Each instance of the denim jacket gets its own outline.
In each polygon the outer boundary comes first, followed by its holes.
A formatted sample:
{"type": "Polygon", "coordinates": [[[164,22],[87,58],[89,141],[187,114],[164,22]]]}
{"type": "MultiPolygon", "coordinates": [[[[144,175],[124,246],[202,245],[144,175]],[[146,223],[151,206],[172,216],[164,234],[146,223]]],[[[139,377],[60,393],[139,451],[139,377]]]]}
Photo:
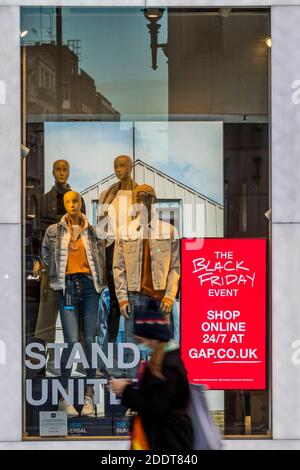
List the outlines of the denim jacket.
{"type": "Polygon", "coordinates": [[[141,287],[141,282],[143,251],[143,238],[149,237],[152,275],[153,286],[155,290],[166,290],[165,296],[174,301],[178,290],[178,285],[180,277],[180,253],[178,233],[173,226],[154,217],[151,222],[147,235],[144,236],[139,219],[137,219],[131,223],[131,227],[127,235],[115,241],[113,270],[116,294],[119,302],[128,301],[128,291],[139,292],[141,287]]]}
{"type": "MultiPolygon", "coordinates": [[[[42,258],[43,264],[50,278],[50,285],[53,290],[65,290],[65,284],[66,270],[68,258],[68,248],[70,240],[70,233],[67,224],[65,215],[58,224],[51,224],[46,231],[43,241],[42,248],[42,258]]],[[[82,214],[85,224],[81,233],[81,237],[84,245],[88,261],[92,274],[95,289],[99,294],[106,285],[104,266],[105,268],[105,242],[97,237],[95,230],[88,222],[86,216],[82,214]]]]}

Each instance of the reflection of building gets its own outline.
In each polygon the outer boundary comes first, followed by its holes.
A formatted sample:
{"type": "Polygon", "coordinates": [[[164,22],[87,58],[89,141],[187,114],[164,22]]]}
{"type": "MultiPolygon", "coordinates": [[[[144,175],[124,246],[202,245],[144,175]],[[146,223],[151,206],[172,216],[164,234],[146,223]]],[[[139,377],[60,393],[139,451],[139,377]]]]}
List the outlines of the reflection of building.
{"type": "Polygon", "coordinates": [[[268,220],[264,215],[269,208],[268,167],[269,163],[268,152],[268,145],[269,133],[267,124],[251,123],[224,123],[224,214],[225,216],[224,235],[228,237],[248,237],[259,236],[264,237],[268,234],[269,226],[268,220]]]}
{"type": "MultiPolygon", "coordinates": [[[[200,237],[205,236],[214,237],[223,236],[223,207],[217,203],[207,198],[203,195],[140,160],[136,160],[134,167],[134,179],[140,184],[146,183],[152,185],[156,190],[158,201],[158,207],[159,217],[174,224],[179,231],[180,235],[187,237],[192,236],[200,237]],[[196,225],[196,218],[199,223],[196,225]]],[[[99,197],[100,193],[114,183],[118,181],[115,175],[113,174],[86,189],[81,192],[86,204],[88,218],[95,224],[99,197]]]]}
{"type": "Polygon", "coordinates": [[[25,46],[26,56],[26,64],[27,100],[27,111],[33,114],[42,113],[55,114],[57,109],[56,90],[56,77],[55,54],[55,46],[46,44],[48,45],[25,46]]]}
{"type": "Polygon", "coordinates": [[[43,123],[29,123],[27,126],[27,144],[30,149],[30,151],[26,159],[26,243],[25,241],[27,254],[31,254],[33,248],[32,243],[35,236],[35,232],[38,228],[38,220],[36,220],[36,215],[38,207],[38,199],[40,195],[44,193],[44,159],[39,157],[40,155],[44,155],[44,128],[43,123]]]}
{"type": "Polygon", "coordinates": [[[113,108],[111,104],[101,93],[97,91],[94,79],[83,70],[79,68],[79,57],[66,45],[61,46],[61,48],[54,44],[38,44],[24,46],[26,53],[27,87],[27,114],[90,114],[105,115],[106,120],[110,114],[114,120],[119,120],[120,116],[118,112],[113,108]]]}
{"type": "Polygon", "coordinates": [[[244,115],[253,115],[266,119],[268,114],[268,49],[265,43],[266,33],[269,28],[269,17],[267,12],[262,10],[253,16],[247,12],[238,14],[230,13],[228,17],[224,17],[218,13],[218,9],[191,14],[190,11],[179,14],[175,11],[168,9],[168,53],[169,75],[169,114],[216,115],[222,120],[228,120],[228,115],[232,119],[241,121],[244,115]]]}
{"type": "Polygon", "coordinates": [[[54,44],[37,43],[37,44],[23,46],[26,57],[26,81],[27,91],[26,100],[27,114],[31,116],[31,122],[27,123],[26,140],[30,152],[26,160],[27,186],[26,195],[27,199],[26,208],[26,229],[28,245],[26,250],[29,254],[33,251],[30,244],[37,222],[35,216],[38,197],[44,193],[44,126],[40,121],[40,115],[59,115],[64,115],[71,114],[74,121],[74,115],[80,116],[80,120],[84,120],[84,115],[88,115],[88,119],[120,120],[120,114],[113,108],[111,104],[101,93],[97,91],[94,79],[78,66],[79,58],[66,44],[60,48],[54,44]],[[38,118],[35,123],[35,114],[38,118]]]}
{"type": "Polygon", "coordinates": [[[111,102],[99,93],[97,93],[97,103],[96,114],[97,114],[107,115],[107,117],[110,115],[117,115],[119,120],[120,115],[116,112],[112,106],[111,102]]]}

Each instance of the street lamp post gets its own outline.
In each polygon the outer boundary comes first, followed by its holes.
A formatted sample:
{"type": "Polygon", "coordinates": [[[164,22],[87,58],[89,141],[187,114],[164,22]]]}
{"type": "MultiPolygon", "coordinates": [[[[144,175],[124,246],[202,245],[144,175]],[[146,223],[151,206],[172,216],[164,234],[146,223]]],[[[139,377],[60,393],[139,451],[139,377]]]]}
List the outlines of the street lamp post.
{"type": "Polygon", "coordinates": [[[158,68],[157,63],[157,49],[161,48],[167,57],[167,44],[158,44],[158,36],[161,25],[157,23],[162,17],[165,9],[154,8],[152,9],[143,9],[144,14],[145,18],[149,21],[148,27],[151,38],[151,43],[152,65],[152,69],[155,70],[158,68]]]}

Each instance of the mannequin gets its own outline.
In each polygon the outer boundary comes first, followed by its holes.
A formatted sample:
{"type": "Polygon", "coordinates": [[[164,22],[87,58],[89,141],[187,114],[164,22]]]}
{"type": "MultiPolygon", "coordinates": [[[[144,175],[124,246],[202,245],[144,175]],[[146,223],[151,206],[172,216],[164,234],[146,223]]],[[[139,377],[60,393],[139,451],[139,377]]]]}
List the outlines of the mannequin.
{"type": "MultiPolygon", "coordinates": [[[[134,319],[137,313],[141,316],[141,311],[148,311],[159,312],[170,324],[170,316],[173,303],[176,297],[180,275],[180,262],[179,241],[176,229],[171,225],[161,221],[157,217],[155,211],[156,194],[151,186],[144,184],[136,187],[133,193],[133,200],[139,211],[139,215],[132,223],[127,238],[117,240],[114,254],[113,269],[116,292],[119,303],[121,315],[125,318],[125,342],[135,342],[134,331],[134,319]]],[[[137,369],[129,369],[130,378],[134,378],[137,369]]],[[[131,352],[128,352],[127,362],[131,361],[131,352]]]]}
{"type": "MultiPolygon", "coordinates": [[[[54,162],[52,172],[55,181],[54,185],[49,192],[43,195],[38,202],[38,207],[37,222],[39,226],[38,236],[33,239],[34,247],[34,260],[33,273],[34,277],[40,278],[40,301],[35,336],[46,343],[55,343],[55,330],[58,312],[58,298],[57,293],[50,289],[49,279],[42,265],[40,257],[41,255],[41,242],[48,226],[58,222],[65,213],[63,197],[66,192],[71,190],[68,180],[70,173],[70,166],[67,160],[60,159],[54,162]]],[[[60,371],[54,368],[54,352],[50,349],[48,354],[47,371],[55,375],[59,375],[60,371]]],[[[82,199],[82,211],[85,212],[84,202],[82,199]]]]}
{"type": "MultiPolygon", "coordinates": [[[[55,181],[54,185],[49,192],[43,195],[40,200],[39,209],[40,227],[45,233],[46,227],[44,225],[48,226],[52,223],[57,222],[64,215],[63,194],[71,189],[70,185],[67,182],[69,177],[70,171],[69,163],[65,160],[61,159],[54,162],[52,172],[55,181]]],[[[40,259],[35,259],[33,269],[33,276],[41,276],[42,272],[42,267],[40,259]]]]}
{"type": "MultiPolygon", "coordinates": [[[[68,391],[68,381],[71,375],[71,369],[66,367],[70,353],[75,343],[79,343],[79,325],[83,324],[83,332],[84,350],[89,366],[86,372],[87,379],[95,379],[96,369],[92,369],[92,345],[95,341],[97,328],[98,306],[100,294],[105,286],[104,270],[105,262],[105,249],[104,242],[98,238],[94,229],[89,223],[87,218],[82,212],[82,201],[79,193],[69,190],[64,196],[64,202],[66,213],[58,224],[54,224],[48,227],[43,242],[42,251],[43,263],[50,279],[50,286],[53,290],[58,291],[60,314],[64,337],[64,341],[68,346],[63,350],[61,360],[61,382],[65,390],[68,391]]],[[[84,405],[80,416],[88,416],[94,414],[93,386],[87,384],[84,405]]],[[[59,410],[67,412],[68,416],[79,416],[73,404],[61,399],[59,403],[59,410]]]]}
{"type": "MultiPolygon", "coordinates": [[[[115,239],[118,238],[118,232],[120,219],[127,218],[127,214],[121,213],[128,210],[132,203],[132,191],[138,185],[133,180],[131,176],[133,167],[132,159],[126,155],[120,155],[115,158],[114,163],[114,168],[115,174],[119,181],[100,194],[99,201],[100,216],[97,223],[101,222],[104,217],[108,215],[107,205],[114,206],[116,213],[115,225],[109,223],[109,228],[105,235],[106,241],[106,269],[110,300],[110,307],[107,322],[107,335],[102,341],[101,347],[105,350],[108,342],[115,343],[118,335],[120,314],[119,304],[116,296],[115,289],[112,266],[115,243],[115,239]],[[119,203],[121,195],[127,202],[127,207],[119,203]]],[[[106,374],[105,366],[101,363],[100,370],[102,373],[106,374]]]]}

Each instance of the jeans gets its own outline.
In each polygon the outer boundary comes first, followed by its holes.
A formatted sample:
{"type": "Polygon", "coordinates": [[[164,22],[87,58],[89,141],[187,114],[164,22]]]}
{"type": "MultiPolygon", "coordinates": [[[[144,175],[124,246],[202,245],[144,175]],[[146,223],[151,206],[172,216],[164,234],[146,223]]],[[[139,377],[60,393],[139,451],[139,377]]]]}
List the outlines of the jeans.
{"type": "Polygon", "coordinates": [[[118,301],[116,296],[115,289],[113,271],[113,259],[115,243],[114,243],[106,248],[106,270],[107,280],[110,298],[110,309],[108,319],[108,342],[115,343],[117,339],[119,327],[120,315],[120,310],[118,301]]]}
{"type": "MultiPolygon", "coordinates": [[[[117,340],[110,338],[109,331],[107,327],[108,319],[114,309],[115,304],[114,301],[110,304],[109,316],[106,308],[101,308],[100,323],[100,335],[97,339],[98,343],[106,355],[107,351],[108,342],[114,343],[114,363],[113,368],[107,370],[106,367],[100,358],[98,362],[98,367],[102,372],[107,373],[115,378],[127,376],[129,379],[135,378],[138,366],[127,370],[119,368],[117,362],[117,340]]],[[[129,292],[129,301],[131,309],[131,313],[128,319],[124,319],[125,329],[125,335],[123,342],[136,344],[136,340],[134,334],[134,310],[139,305],[147,309],[148,296],[137,292],[129,292]]],[[[171,338],[174,338],[179,344],[179,315],[176,300],[172,307],[172,311],[170,321],[171,338]]],[[[128,349],[125,353],[125,361],[131,363],[133,359],[134,354],[132,350],[128,349]]],[[[142,358],[147,359],[148,354],[147,350],[143,345],[139,345],[142,358]]],[[[157,299],[157,306],[160,307],[160,301],[157,299]]]]}
{"type": "Polygon", "coordinates": [[[59,299],[61,320],[64,338],[64,342],[68,344],[67,348],[63,349],[61,360],[61,383],[66,390],[69,378],[70,378],[72,369],[65,368],[74,345],[80,341],[80,324],[82,325],[83,333],[83,342],[84,350],[89,367],[86,371],[87,379],[94,379],[96,374],[96,369],[92,367],[92,345],[95,341],[96,336],[98,309],[99,295],[96,291],[92,280],[83,274],[76,274],[67,277],[71,280],[72,303],[72,308],[65,308],[65,295],[60,291],[59,299]]]}
{"type": "Polygon", "coordinates": [[[180,316],[177,303],[176,300],[175,300],[172,307],[171,318],[171,329],[172,337],[178,345],[180,342],[180,316]]]}
{"type": "MultiPolygon", "coordinates": [[[[103,352],[107,355],[108,347],[108,322],[110,307],[110,298],[109,291],[106,287],[101,293],[99,302],[98,307],[98,313],[99,331],[97,339],[98,344],[101,348],[103,352]]],[[[99,356],[98,361],[98,369],[103,373],[107,373],[107,369],[105,364],[103,360],[99,356]]]]}
{"type": "Polygon", "coordinates": [[[114,352],[113,367],[107,370],[102,360],[99,364],[99,369],[104,372],[108,373],[114,377],[124,377],[126,374],[126,372],[118,367],[117,360],[117,341],[120,323],[120,318],[121,316],[119,304],[116,294],[115,287],[113,272],[113,260],[115,245],[114,243],[106,248],[106,272],[108,289],[109,291],[110,305],[108,314],[106,318],[107,326],[107,333],[102,343],[102,350],[107,354],[107,349],[108,343],[113,343],[114,352]]]}
{"type": "MultiPolygon", "coordinates": [[[[128,292],[128,298],[130,306],[130,311],[129,318],[125,320],[125,335],[124,342],[129,343],[137,344],[137,342],[134,333],[134,324],[135,310],[140,304],[144,295],[137,292],[128,292]]],[[[130,379],[135,379],[139,365],[133,368],[127,369],[127,377],[130,379]]],[[[125,353],[125,360],[127,364],[133,361],[133,357],[134,353],[131,349],[127,349],[125,353]]]]}
{"type": "Polygon", "coordinates": [[[110,375],[114,377],[124,377],[126,374],[126,370],[118,368],[117,355],[117,346],[119,342],[124,342],[123,338],[120,338],[120,331],[121,327],[124,323],[124,318],[118,319],[118,328],[112,339],[110,335],[109,326],[109,318],[115,311],[120,312],[117,300],[111,302],[110,297],[110,293],[108,289],[104,289],[101,294],[98,309],[99,334],[97,338],[98,345],[99,345],[106,356],[108,355],[108,343],[113,343],[113,366],[108,368],[100,356],[98,359],[98,369],[105,375],[110,375]]]}

